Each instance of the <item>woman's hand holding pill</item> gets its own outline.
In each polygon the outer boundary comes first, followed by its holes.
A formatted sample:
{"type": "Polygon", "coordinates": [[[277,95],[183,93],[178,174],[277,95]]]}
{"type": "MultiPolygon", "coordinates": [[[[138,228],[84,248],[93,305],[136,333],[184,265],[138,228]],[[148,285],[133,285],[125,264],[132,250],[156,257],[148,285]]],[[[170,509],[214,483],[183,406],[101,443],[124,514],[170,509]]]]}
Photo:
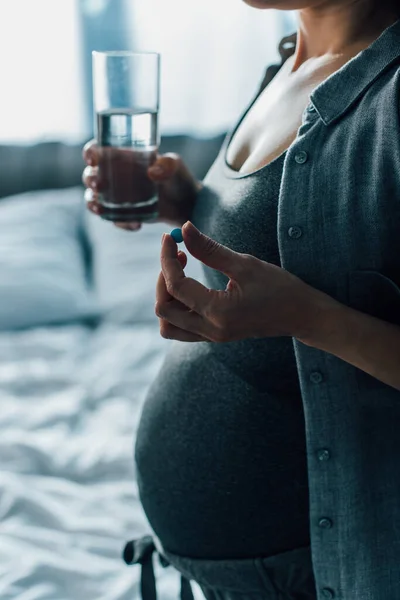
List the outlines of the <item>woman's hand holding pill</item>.
{"type": "MultiPolygon", "coordinates": [[[[156,161],[148,170],[148,177],[157,184],[159,196],[159,218],[155,222],[164,222],[172,226],[181,227],[191,216],[198,192],[202,186],[190,172],[180,157],[176,154],[171,154],[158,155],[156,161]]],[[[85,194],[88,209],[95,214],[100,216],[102,208],[98,201],[98,195],[101,191],[102,184],[99,178],[99,149],[95,141],[91,141],[84,147],[83,156],[87,166],[83,173],[83,182],[87,189],[85,194]]],[[[131,231],[139,230],[142,225],[139,221],[128,223],[115,223],[119,227],[131,231]]]]}
{"type": "MultiPolygon", "coordinates": [[[[159,316],[160,333],[163,338],[172,338],[190,342],[197,341],[207,341],[201,336],[197,336],[178,327],[174,326],[167,320],[159,316]]],[[[156,290],[156,306],[165,306],[172,302],[176,302],[173,297],[168,291],[163,273],[160,273],[157,283],[156,290]]],[[[183,251],[177,251],[177,258],[182,269],[182,270],[186,267],[187,261],[187,257],[183,251]]],[[[186,308],[183,304],[180,309],[185,310],[186,308]]]]}
{"type": "Polygon", "coordinates": [[[181,230],[175,230],[163,236],[161,254],[161,272],[158,281],[155,311],[160,320],[161,335],[166,338],[189,342],[205,341],[210,342],[227,342],[251,338],[290,336],[303,341],[314,329],[319,327],[319,318],[339,305],[334,299],[309,285],[284,269],[250,255],[233,251],[198,231],[189,221],[181,230]],[[183,269],[186,265],[187,255],[176,247],[183,240],[189,253],[206,265],[227,275],[228,281],[225,291],[210,289],[194,279],[186,276],[183,269]]]}

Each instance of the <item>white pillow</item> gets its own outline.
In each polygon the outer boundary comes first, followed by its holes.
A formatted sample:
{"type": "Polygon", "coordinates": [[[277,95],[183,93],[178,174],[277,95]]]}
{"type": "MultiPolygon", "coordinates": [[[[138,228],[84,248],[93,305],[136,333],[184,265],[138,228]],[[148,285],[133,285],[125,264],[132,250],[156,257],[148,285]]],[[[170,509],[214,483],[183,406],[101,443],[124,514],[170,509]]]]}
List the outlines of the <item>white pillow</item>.
{"type": "Polygon", "coordinates": [[[84,208],[82,188],[72,188],[64,190],[32,192],[0,200],[0,330],[10,330],[48,324],[62,323],[83,318],[94,312],[94,305],[86,278],[82,242],[79,237],[84,208]]]}

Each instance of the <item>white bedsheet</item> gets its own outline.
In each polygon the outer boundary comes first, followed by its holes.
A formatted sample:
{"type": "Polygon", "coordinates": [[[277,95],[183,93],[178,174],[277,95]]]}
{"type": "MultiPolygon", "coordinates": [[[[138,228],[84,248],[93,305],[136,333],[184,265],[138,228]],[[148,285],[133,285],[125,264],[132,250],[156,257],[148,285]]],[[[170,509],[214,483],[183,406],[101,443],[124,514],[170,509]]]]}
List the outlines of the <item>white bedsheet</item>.
{"type": "MultiPolygon", "coordinates": [[[[93,332],[83,326],[69,326],[0,335],[0,381],[1,395],[0,430],[0,600],[133,600],[139,596],[138,587],[140,567],[127,567],[120,558],[124,542],[149,531],[137,497],[132,458],[133,434],[146,390],[160,366],[166,347],[155,324],[120,326],[105,324],[93,332]]],[[[178,594],[178,579],[171,569],[157,569],[159,598],[176,598],[178,594]]]]}
{"type": "MultiPolygon", "coordinates": [[[[122,232],[94,217],[88,217],[87,227],[93,251],[96,302],[104,312],[105,322],[95,329],[77,324],[33,328],[25,331],[0,332],[0,600],[139,600],[140,566],[127,567],[121,558],[125,542],[150,531],[138,500],[133,463],[134,435],[146,391],[158,372],[169,343],[160,337],[154,311],[154,288],[159,269],[160,236],[165,226],[150,226],[138,234],[122,232]]],[[[55,252],[55,243],[40,233],[44,227],[52,228],[64,212],[44,210],[45,224],[40,218],[29,222],[29,236],[22,237],[20,228],[7,223],[6,231],[15,237],[7,252],[12,255],[12,243],[17,246],[21,257],[31,258],[30,239],[43,246],[41,256],[55,252]]],[[[178,599],[180,578],[172,568],[162,569],[155,560],[159,600],[178,599]]],[[[54,194],[54,204],[76,211],[80,207],[82,192],[78,189],[54,194]]],[[[44,208],[43,202],[53,202],[51,196],[38,193],[21,200],[36,214],[35,206],[44,208]]],[[[37,316],[56,296],[39,298],[33,294],[35,304],[32,314],[37,316]]],[[[20,267],[14,291],[11,279],[6,290],[8,298],[17,297],[20,282],[26,281],[20,267]]],[[[3,210],[14,210],[20,222],[21,212],[15,199],[3,204],[3,210]]],[[[80,244],[73,221],[65,234],[80,244]]],[[[38,273],[49,272],[46,260],[38,273]]],[[[57,272],[51,278],[57,291],[57,272]]],[[[61,261],[59,275],[65,279],[61,261]]],[[[10,265],[3,253],[5,268],[10,265]]]]}

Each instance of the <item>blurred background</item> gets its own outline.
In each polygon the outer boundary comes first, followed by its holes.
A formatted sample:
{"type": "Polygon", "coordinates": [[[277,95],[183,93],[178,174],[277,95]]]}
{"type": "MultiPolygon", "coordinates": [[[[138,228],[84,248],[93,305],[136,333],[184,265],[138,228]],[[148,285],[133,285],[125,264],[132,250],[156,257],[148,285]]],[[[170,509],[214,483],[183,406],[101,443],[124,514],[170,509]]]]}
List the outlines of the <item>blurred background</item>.
{"type": "MultiPolygon", "coordinates": [[[[0,0],[0,600],[139,600],[140,566],[128,569],[120,558],[125,541],[150,532],[137,495],[132,450],[134,434],[146,394],[161,365],[170,343],[160,337],[154,311],[154,289],[159,270],[159,244],[164,225],[148,225],[136,234],[124,232],[85,211],[81,181],[83,144],[93,136],[91,57],[92,50],[154,50],[162,54],[161,151],[177,151],[197,176],[202,179],[217,154],[224,138],[257,91],[268,65],[279,62],[277,47],[281,38],[295,30],[294,14],[255,10],[235,0],[0,0]]],[[[159,599],[178,598],[179,581],[175,573],[157,567],[159,599]]],[[[190,274],[201,278],[200,265],[189,263],[190,274]]]]}
{"type": "Polygon", "coordinates": [[[93,123],[91,54],[93,50],[119,50],[156,51],[162,54],[161,132],[163,137],[179,138],[163,141],[162,150],[169,149],[187,154],[189,165],[200,177],[204,176],[222,141],[221,135],[228,131],[254,95],[268,65],[278,61],[277,44],[283,36],[294,30],[294,14],[281,11],[263,11],[252,9],[239,0],[99,0],[0,0],[0,145],[9,147],[0,149],[0,197],[30,189],[75,185],[79,182],[80,153],[75,150],[93,136],[93,123]],[[48,142],[30,155],[13,146],[28,146],[48,142]],[[30,167],[24,171],[24,180],[15,185],[21,165],[30,167]],[[181,136],[214,142],[192,144],[181,136]]]}
{"type": "Polygon", "coordinates": [[[293,15],[282,12],[254,10],[238,0],[92,0],[0,0],[0,44],[1,118],[0,141],[29,143],[46,140],[60,140],[68,142],[81,142],[92,134],[91,50],[135,50],[156,51],[162,53],[162,129],[164,134],[190,133],[203,137],[217,135],[227,130],[253,95],[266,67],[278,59],[277,44],[283,35],[293,30],[293,15]]]}

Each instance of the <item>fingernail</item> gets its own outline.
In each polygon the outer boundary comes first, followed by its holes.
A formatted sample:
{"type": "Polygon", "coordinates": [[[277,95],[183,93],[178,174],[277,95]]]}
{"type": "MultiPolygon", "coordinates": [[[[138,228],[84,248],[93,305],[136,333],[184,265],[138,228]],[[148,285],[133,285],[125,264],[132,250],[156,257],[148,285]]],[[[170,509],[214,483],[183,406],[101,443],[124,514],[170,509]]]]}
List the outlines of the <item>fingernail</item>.
{"type": "Polygon", "coordinates": [[[165,233],[162,235],[161,244],[163,244],[165,237],[166,234],[165,233]]]}
{"type": "Polygon", "coordinates": [[[187,221],[184,225],[183,228],[184,228],[187,235],[198,234],[200,234],[200,231],[195,227],[191,221],[187,221]]]}

